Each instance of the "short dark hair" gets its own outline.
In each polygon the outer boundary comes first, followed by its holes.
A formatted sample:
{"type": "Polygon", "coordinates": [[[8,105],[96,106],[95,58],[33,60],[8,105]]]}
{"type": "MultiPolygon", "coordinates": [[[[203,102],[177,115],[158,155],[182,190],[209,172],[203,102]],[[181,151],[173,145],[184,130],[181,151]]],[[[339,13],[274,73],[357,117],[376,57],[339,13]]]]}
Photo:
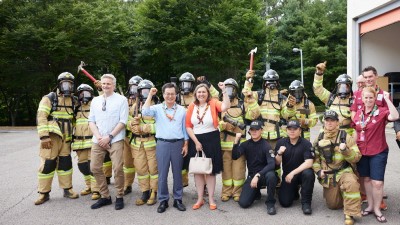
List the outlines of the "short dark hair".
{"type": "Polygon", "coordinates": [[[379,75],[378,74],[376,68],[372,66],[368,66],[364,68],[362,72],[363,73],[368,71],[372,71],[375,76],[379,75]]]}
{"type": "Polygon", "coordinates": [[[178,94],[178,89],[176,85],[177,84],[171,83],[167,83],[163,85],[162,88],[162,92],[164,95],[165,89],[170,88],[174,88],[175,90],[175,94],[178,94]]]}

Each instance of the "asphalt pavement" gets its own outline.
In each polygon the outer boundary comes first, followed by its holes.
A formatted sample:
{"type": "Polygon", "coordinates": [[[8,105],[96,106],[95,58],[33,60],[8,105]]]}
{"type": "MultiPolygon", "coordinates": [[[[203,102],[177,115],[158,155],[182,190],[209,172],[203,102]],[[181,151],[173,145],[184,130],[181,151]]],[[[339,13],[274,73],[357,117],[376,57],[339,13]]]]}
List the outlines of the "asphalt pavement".
{"type": "MultiPolygon", "coordinates": [[[[217,200],[218,210],[210,211],[207,204],[200,209],[195,211],[190,208],[196,202],[196,193],[193,176],[189,176],[190,182],[189,187],[185,188],[183,202],[187,208],[187,212],[181,212],[172,207],[172,195],[169,203],[170,207],[162,214],[156,212],[158,204],[151,206],[136,206],[134,202],[141,195],[136,179],[133,188],[133,192],[125,197],[125,209],[115,211],[113,205],[94,210],[90,209],[90,205],[94,203],[89,196],[81,196],[75,200],[63,198],[63,192],[58,186],[57,176],[55,175],[49,201],[39,207],[33,204],[38,195],[37,190],[37,169],[40,161],[38,155],[39,140],[35,128],[29,127],[15,129],[8,127],[0,127],[0,138],[2,145],[0,149],[0,168],[2,172],[0,180],[0,224],[72,224],[76,225],[83,224],[138,224],[142,225],[175,224],[179,225],[192,224],[234,225],[251,224],[289,224],[304,225],[312,224],[327,225],[344,223],[343,210],[328,210],[322,195],[322,187],[316,182],[314,188],[312,205],[313,213],[309,216],[303,215],[300,202],[296,201],[291,208],[282,208],[277,201],[277,214],[273,216],[267,214],[264,202],[266,198],[266,189],[262,190],[262,199],[255,202],[249,209],[242,209],[232,200],[225,202],[220,202],[221,182],[221,176],[217,175],[217,184],[215,198],[217,200]]],[[[385,192],[388,196],[387,202],[388,210],[383,212],[389,223],[385,224],[400,224],[400,152],[396,143],[393,129],[387,128],[387,140],[390,148],[385,180],[385,192]]],[[[73,153],[74,172],[73,177],[74,190],[80,192],[84,187],[83,177],[77,167],[77,156],[73,153]]],[[[357,219],[356,224],[378,224],[373,215],[357,219]]],[[[321,125],[319,124],[311,130],[311,139],[316,138],[321,125]]],[[[169,182],[170,193],[172,188],[172,175],[170,172],[169,182]]],[[[113,196],[115,196],[115,190],[112,183],[109,187],[113,196]]]]}

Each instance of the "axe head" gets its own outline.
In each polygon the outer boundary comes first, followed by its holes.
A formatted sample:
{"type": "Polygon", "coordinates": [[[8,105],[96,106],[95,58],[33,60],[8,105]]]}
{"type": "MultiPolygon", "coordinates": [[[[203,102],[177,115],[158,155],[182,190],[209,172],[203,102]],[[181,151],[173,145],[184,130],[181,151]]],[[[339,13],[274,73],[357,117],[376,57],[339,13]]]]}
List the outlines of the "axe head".
{"type": "Polygon", "coordinates": [[[249,54],[253,54],[257,52],[257,47],[256,47],[250,51],[249,54]]]}
{"type": "Polygon", "coordinates": [[[83,66],[87,65],[82,61],[81,61],[80,65],[78,67],[77,73],[78,73],[82,70],[83,66]]]}
{"type": "Polygon", "coordinates": [[[310,113],[310,109],[306,109],[303,108],[295,110],[297,111],[301,114],[309,115],[310,113]]]}

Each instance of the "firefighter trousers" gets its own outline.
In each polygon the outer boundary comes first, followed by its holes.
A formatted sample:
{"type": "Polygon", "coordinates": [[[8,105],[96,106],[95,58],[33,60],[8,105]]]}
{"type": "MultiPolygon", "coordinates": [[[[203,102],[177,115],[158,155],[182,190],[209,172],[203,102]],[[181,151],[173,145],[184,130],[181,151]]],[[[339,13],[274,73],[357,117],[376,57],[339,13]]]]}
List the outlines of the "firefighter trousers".
{"type": "Polygon", "coordinates": [[[71,146],[69,142],[65,142],[61,137],[51,132],[49,135],[52,145],[51,149],[46,149],[40,148],[39,156],[41,157],[40,164],[38,171],[38,193],[48,193],[51,191],[52,181],[55,173],[57,172],[59,184],[60,187],[64,189],[68,189],[72,188],[72,175],[73,169],[72,169],[71,146]]]}
{"type": "Polygon", "coordinates": [[[93,192],[99,192],[99,188],[93,175],[90,170],[90,169],[91,149],[85,149],[81,150],[76,150],[76,153],[78,157],[78,167],[82,174],[83,174],[86,187],[91,188],[89,189],[93,192]]]}
{"type": "Polygon", "coordinates": [[[144,149],[144,142],[141,143],[139,148],[131,145],[134,159],[134,166],[136,170],[139,186],[142,192],[150,190],[157,191],[158,187],[158,173],[156,155],[156,147],[151,147],[144,149]]]}
{"type": "Polygon", "coordinates": [[[223,153],[223,161],[222,184],[223,182],[221,196],[234,197],[239,197],[241,193],[243,184],[244,184],[245,180],[246,164],[244,154],[238,160],[232,160],[232,151],[224,150],[223,153]]]}
{"type": "Polygon", "coordinates": [[[329,209],[338,209],[343,207],[345,216],[346,215],[360,217],[361,215],[361,204],[360,185],[357,176],[353,173],[343,173],[335,186],[334,186],[332,181],[328,188],[323,188],[323,195],[326,200],[326,203],[329,209]]]}
{"type": "Polygon", "coordinates": [[[123,155],[124,161],[124,166],[123,168],[125,181],[124,184],[124,188],[127,188],[128,186],[132,186],[135,176],[135,172],[133,154],[130,143],[130,138],[126,137],[124,143],[124,151],[123,155]]]}

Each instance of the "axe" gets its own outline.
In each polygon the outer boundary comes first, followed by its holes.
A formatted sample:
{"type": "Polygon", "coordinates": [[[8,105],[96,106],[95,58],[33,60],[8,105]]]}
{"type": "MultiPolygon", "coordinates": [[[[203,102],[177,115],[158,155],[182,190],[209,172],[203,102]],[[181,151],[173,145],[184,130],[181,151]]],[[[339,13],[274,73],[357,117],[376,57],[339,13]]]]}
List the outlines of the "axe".
{"type": "Polygon", "coordinates": [[[250,58],[250,66],[249,70],[253,70],[253,65],[254,57],[254,53],[258,52],[257,51],[257,47],[253,49],[249,52],[250,58]]]}
{"type": "Polygon", "coordinates": [[[86,71],[86,70],[82,67],[86,65],[82,60],[79,66],[78,65],[78,69],[77,73],[79,74],[80,70],[81,71],[93,82],[97,81],[96,80],[91,74],[86,71]]]}

